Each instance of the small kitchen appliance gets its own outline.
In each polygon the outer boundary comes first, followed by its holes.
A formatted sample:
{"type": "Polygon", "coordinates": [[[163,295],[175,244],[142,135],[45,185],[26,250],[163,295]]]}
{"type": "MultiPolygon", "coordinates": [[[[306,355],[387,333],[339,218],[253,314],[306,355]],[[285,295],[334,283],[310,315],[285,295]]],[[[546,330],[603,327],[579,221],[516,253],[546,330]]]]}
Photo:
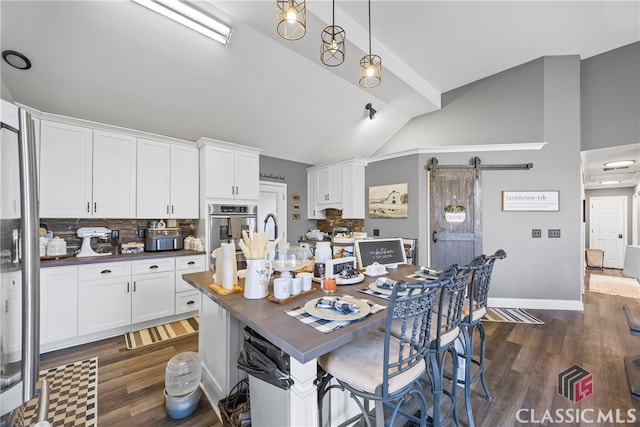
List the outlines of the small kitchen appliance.
{"type": "Polygon", "coordinates": [[[179,250],[183,248],[183,237],[180,228],[150,228],[146,230],[145,245],[145,251],[160,251],[179,250]]]}
{"type": "Polygon", "coordinates": [[[93,250],[91,246],[91,238],[98,238],[105,239],[109,238],[111,234],[111,230],[104,227],[82,227],[77,230],[77,235],[83,239],[80,251],[75,257],[83,257],[102,256],[111,255],[111,252],[105,253],[98,253],[93,250]]]}

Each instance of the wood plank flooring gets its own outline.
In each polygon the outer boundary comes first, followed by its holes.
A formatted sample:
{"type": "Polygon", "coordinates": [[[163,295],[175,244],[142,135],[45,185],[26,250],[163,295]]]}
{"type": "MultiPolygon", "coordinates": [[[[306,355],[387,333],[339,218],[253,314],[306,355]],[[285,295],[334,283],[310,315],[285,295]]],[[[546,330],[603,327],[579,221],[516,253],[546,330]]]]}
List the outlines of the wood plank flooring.
{"type": "MultiPolygon", "coordinates": [[[[552,310],[526,310],[543,321],[545,325],[532,325],[490,322],[485,322],[488,339],[486,369],[489,388],[494,398],[492,402],[485,400],[480,383],[475,384],[472,396],[476,425],[484,427],[540,425],[563,425],[543,418],[547,410],[553,417],[559,409],[565,417],[583,415],[586,420],[570,422],[565,418],[564,425],[581,426],[603,426],[640,425],[640,401],[631,398],[623,365],[624,356],[640,354],[640,338],[630,335],[621,307],[625,302],[640,313],[640,300],[589,292],[584,295],[584,312],[552,310]],[[577,404],[557,393],[557,374],[575,363],[593,374],[593,394],[577,404]],[[595,422],[599,409],[606,414],[611,410],[614,419],[595,422]],[[638,419],[628,424],[628,411],[638,419]],[[616,421],[616,412],[621,414],[616,421]]],[[[196,413],[182,420],[173,420],[166,415],[163,393],[165,367],[171,356],[184,351],[197,351],[197,339],[195,335],[135,350],[126,350],[124,339],[120,337],[41,355],[41,370],[90,357],[99,356],[98,420],[99,426],[222,426],[215,413],[203,396],[196,413]]],[[[588,270],[587,277],[592,273],[606,275],[623,276],[620,270],[588,270]]],[[[461,425],[468,425],[463,400],[459,399],[461,425]]]]}

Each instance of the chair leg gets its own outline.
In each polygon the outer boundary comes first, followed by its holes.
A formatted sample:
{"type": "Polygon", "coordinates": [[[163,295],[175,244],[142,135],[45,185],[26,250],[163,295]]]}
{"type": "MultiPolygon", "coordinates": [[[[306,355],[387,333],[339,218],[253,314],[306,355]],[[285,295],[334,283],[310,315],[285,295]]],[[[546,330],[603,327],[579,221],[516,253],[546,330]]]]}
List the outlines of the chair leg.
{"type": "Polygon", "coordinates": [[[474,328],[472,327],[463,326],[462,328],[464,340],[465,376],[464,384],[465,398],[465,405],[469,427],[474,427],[475,425],[472,410],[471,392],[472,380],[471,380],[473,353],[473,340],[474,328]],[[471,329],[471,334],[469,334],[469,329],[471,329]]]}
{"type": "Polygon", "coordinates": [[[480,336],[480,357],[479,361],[480,369],[480,376],[483,388],[488,401],[493,401],[492,397],[489,392],[486,382],[485,375],[485,365],[484,363],[485,359],[486,337],[484,326],[480,321],[477,326],[480,336]]]}

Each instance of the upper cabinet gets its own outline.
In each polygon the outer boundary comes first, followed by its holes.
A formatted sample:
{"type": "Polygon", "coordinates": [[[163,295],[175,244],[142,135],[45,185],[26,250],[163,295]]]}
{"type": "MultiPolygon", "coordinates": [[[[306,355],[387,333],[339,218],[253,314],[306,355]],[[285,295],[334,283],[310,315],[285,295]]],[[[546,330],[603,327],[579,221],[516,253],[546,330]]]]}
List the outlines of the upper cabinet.
{"type": "Polygon", "coordinates": [[[178,144],[171,144],[161,141],[138,138],[137,187],[137,218],[198,218],[198,207],[199,153],[197,147],[178,144]]]}
{"type": "Polygon", "coordinates": [[[202,173],[201,180],[202,190],[204,197],[216,199],[228,199],[259,200],[259,149],[203,138],[198,141],[201,152],[200,156],[202,173]]]}
{"type": "Polygon", "coordinates": [[[328,208],[341,209],[343,218],[365,218],[365,169],[367,162],[363,159],[356,158],[324,165],[316,166],[307,169],[307,180],[308,202],[307,211],[308,219],[318,219],[325,218],[324,210],[328,208]]]}
{"type": "Polygon", "coordinates": [[[135,217],[136,189],[136,138],[128,135],[96,130],[80,126],[41,120],[40,163],[40,216],[44,218],[130,218],[135,217]]]}

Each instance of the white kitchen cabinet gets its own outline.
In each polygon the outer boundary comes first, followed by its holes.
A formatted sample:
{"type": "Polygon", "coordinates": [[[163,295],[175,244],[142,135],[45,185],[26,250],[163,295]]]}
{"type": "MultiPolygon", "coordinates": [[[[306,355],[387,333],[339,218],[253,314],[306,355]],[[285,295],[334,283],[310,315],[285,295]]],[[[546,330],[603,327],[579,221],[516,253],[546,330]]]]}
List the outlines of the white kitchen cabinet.
{"type": "Polygon", "coordinates": [[[20,196],[19,153],[18,137],[16,133],[4,128],[0,128],[2,134],[0,148],[0,184],[2,184],[2,191],[0,191],[0,218],[4,219],[21,218],[20,196]]]}
{"type": "Polygon", "coordinates": [[[343,218],[365,218],[365,171],[366,163],[364,159],[355,158],[326,165],[315,166],[307,169],[307,184],[308,198],[307,215],[309,219],[320,219],[325,218],[325,210],[328,208],[341,209],[343,218]]]}
{"type": "Polygon", "coordinates": [[[101,131],[79,126],[42,120],[41,125],[40,158],[40,216],[44,218],[135,218],[136,184],[135,186],[136,142],[134,137],[116,133],[101,131]]]}
{"type": "Polygon", "coordinates": [[[208,269],[206,265],[206,255],[196,255],[176,258],[175,279],[175,288],[176,292],[175,299],[175,309],[176,315],[199,310],[200,306],[200,292],[188,283],[182,277],[183,275],[193,273],[205,271],[208,269]]]}
{"type": "Polygon", "coordinates": [[[199,196],[199,153],[197,148],[184,145],[174,144],[148,139],[138,138],[137,179],[137,218],[198,218],[199,196]]]}
{"type": "Polygon", "coordinates": [[[40,276],[40,345],[78,336],[78,266],[64,266],[41,269],[40,276]]]}
{"type": "Polygon", "coordinates": [[[131,319],[132,323],[138,323],[159,318],[173,315],[175,312],[175,263],[174,258],[159,258],[157,259],[132,261],[132,274],[131,319]]]}
{"type": "Polygon", "coordinates": [[[79,281],[78,300],[78,334],[83,335],[121,327],[131,325],[131,295],[132,291],[131,280],[131,262],[114,262],[78,266],[79,281]]]}
{"type": "Polygon", "coordinates": [[[203,187],[204,197],[218,199],[232,199],[259,200],[259,150],[234,144],[227,143],[201,138],[198,142],[201,147],[201,180],[203,187]]]}
{"type": "Polygon", "coordinates": [[[3,328],[2,344],[3,346],[3,355],[11,362],[21,361],[22,327],[22,294],[21,271],[17,271],[5,272],[0,272],[1,298],[1,302],[0,321],[2,325],[9,325],[9,328],[3,328]]]}
{"type": "Polygon", "coordinates": [[[316,200],[318,172],[314,170],[315,171],[308,171],[307,176],[307,219],[326,219],[326,211],[322,209],[319,209],[316,200]]]}

